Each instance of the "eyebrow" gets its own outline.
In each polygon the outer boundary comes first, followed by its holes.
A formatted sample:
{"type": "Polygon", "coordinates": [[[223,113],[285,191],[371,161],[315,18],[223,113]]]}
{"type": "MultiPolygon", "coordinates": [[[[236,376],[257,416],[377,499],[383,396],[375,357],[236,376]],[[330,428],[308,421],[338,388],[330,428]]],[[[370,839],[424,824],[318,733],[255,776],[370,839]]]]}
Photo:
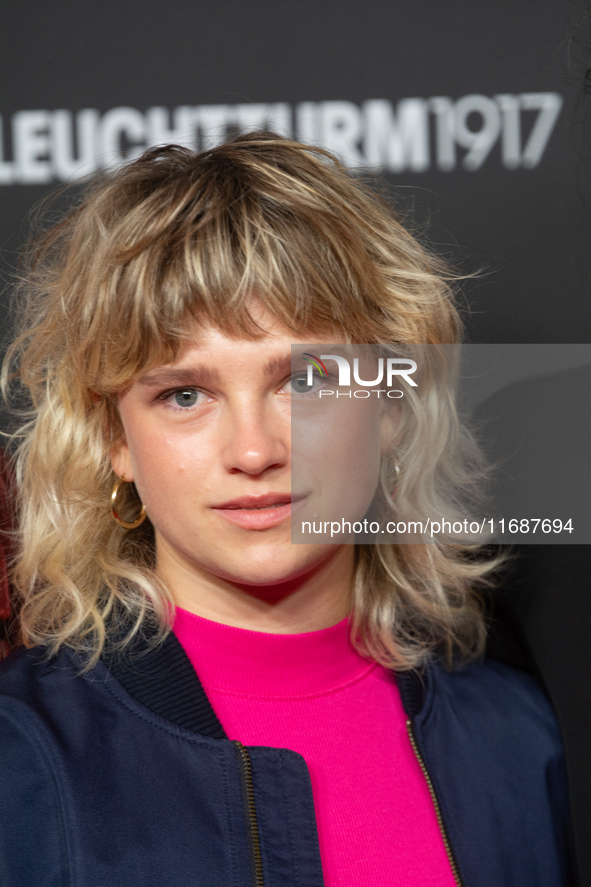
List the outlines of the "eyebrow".
{"type": "Polygon", "coordinates": [[[292,365],[292,356],[292,354],[271,358],[267,363],[264,369],[265,375],[270,376],[281,373],[290,374],[292,365]]]}
{"type": "Polygon", "coordinates": [[[201,384],[215,383],[219,381],[219,374],[217,371],[205,366],[195,366],[186,368],[158,368],[140,377],[137,381],[141,386],[152,388],[152,387],[194,385],[197,381],[201,384]]]}
{"type": "MultiPolygon", "coordinates": [[[[201,365],[197,365],[192,367],[182,368],[165,367],[157,368],[138,378],[137,383],[142,386],[149,388],[164,387],[187,386],[199,384],[215,384],[220,382],[220,376],[217,370],[201,365]]],[[[271,358],[266,364],[263,371],[266,376],[271,376],[281,373],[290,374],[292,365],[292,358],[290,354],[271,358]]]]}

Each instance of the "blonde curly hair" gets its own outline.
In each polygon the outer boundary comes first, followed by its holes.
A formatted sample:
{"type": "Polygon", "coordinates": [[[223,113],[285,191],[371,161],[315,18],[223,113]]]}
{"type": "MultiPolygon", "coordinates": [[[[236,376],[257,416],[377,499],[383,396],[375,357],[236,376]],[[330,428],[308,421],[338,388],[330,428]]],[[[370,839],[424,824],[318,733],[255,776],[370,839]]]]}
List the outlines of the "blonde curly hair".
{"type": "MultiPolygon", "coordinates": [[[[64,644],[84,651],[91,666],[98,658],[108,637],[123,645],[148,622],[157,624],[159,638],[169,629],[172,598],[155,573],[154,534],[148,519],[138,530],[125,532],[112,521],[108,502],[115,479],[108,454],[122,435],[116,396],[141,374],[175,359],[187,336],[187,317],[199,326],[209,322],[229,335],[256,338],[262,334],[247,306],[254,291],[278,320],[299,335],[308,330],[333,342],[340,336],[353,343],[459,343],[461,325],[449,283],[454,277],[412,237],[384,200],[325,151],[261,132],[244,135],[200,155],[175,145],[152,149],[130,164],[92,180],[66,216],[31,242],[26,273],[17,289],[21,330],[6,355],[4,389],[26,390],[30,408],[14,438],[20,509],[20,547],[14,571],[22,640],[26,645],[45,644],[51,654],[64,644]]],[[[356,546],[352,633],[367,655],[397,670],[419,667],[430,655],[466,659],[481,654],[485,637],[484,613],[475,587],[484,583],[497,563],[477,555],[475,545],[431,544],[356,546]]],[[[424,470],[402,472],[401,501],[410,501],[420,488],[423,508],[441,514],[442,490],[454,497],[461,488],[474,497],[482,471],[474,443],[456,418],[451,375],[437,406],[416,419],[400,452],[424,470]]]]}

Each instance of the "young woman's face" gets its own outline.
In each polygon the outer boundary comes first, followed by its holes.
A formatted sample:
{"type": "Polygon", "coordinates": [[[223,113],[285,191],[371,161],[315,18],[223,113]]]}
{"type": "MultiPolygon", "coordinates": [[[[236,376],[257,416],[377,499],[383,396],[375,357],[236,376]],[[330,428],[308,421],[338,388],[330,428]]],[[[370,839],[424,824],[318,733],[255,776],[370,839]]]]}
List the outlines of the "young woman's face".
{"type": "Polygon", "coordinates": [[[196,578],[212,575],[240,585],[273,585],[303,576],[336,553],[334,544],[291,544],[290,524],[300,511],[316,512],[315,500],[330,503],[332,489],[336,497],[346,485],[359,516],[368,508],[368,484],[375,491],[384,439],[391,427],[391,416],[385,421],[382,402],[374,398],[355,402],[356,418],[348,434],[330,439],[330,453],[317,453],[322,469],[309,475],[317,479],[291,494],[291,399],[291,344],[320,341],[312,337],[298,338],[257,302],[256,317],[267,333],[256,341],[232,338],[213,327],[202,330],[173,363],[156,368],[134,382],[118,399],[125,439],[112,453],[113,470],[135,484],[156,532],[157,564],[166,558],[196,578]],[[365,467],[359,467],[359,452],[366,453],[365,467]],[[360,410],[366,411],[359,422],[360,410]]]}

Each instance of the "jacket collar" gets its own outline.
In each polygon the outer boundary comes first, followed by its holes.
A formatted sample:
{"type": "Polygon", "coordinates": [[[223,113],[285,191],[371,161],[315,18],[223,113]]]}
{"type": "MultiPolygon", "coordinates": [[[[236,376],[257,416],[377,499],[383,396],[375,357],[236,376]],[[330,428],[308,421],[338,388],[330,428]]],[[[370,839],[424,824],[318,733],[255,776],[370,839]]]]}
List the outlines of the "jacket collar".
{"type": "MultiPolygon", "coordinates": [[[[102,657],[111,674],[133,698],[154,713],[177,725],[196,733],[216,739],[228,738],[187,655],[174,633],[170,631],[163,642],[155,647],[147,636],[135,638],[123,654],[104,653],[102,657]]],[[[420,673],[414,672],[397,673],[396,678],[403,706],[408,717],[413,720],[421,709],[426,696],[428,671],[420,673]]]]}
{"type": "Polygon", "coordinates": [[[133,698],[154,713],[190,731],[216,739],[228,738],[212,707],[199,678],[183,648],[171,630],[163,642],[156,646],[150,642],[150,637],[136,637],[123,653],[111,654],[106,652],[102,657],[111,674],[133,698]]]}

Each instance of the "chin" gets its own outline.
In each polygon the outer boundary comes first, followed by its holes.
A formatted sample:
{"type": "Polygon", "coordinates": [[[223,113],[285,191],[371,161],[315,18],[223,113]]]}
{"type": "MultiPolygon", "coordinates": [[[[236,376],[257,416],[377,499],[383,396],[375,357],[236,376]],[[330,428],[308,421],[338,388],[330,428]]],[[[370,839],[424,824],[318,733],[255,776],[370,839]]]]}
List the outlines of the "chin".
{"type": "MultiPolygon", "coordinates": [[[[326,546],[290,545],[290,549],[287,553],[283,546],[281,551],[271,550],[243,553],[241,557],[237,558],[234,565],[231,561],[225,563],[222,571],[213,570],[222,578],[239,585],[260,586],[272,586],[291,582],[304,576],[313,569],[330,554],[326,546]]],[[[327,546],[331,551],[335,546],[327,546]]]]}

